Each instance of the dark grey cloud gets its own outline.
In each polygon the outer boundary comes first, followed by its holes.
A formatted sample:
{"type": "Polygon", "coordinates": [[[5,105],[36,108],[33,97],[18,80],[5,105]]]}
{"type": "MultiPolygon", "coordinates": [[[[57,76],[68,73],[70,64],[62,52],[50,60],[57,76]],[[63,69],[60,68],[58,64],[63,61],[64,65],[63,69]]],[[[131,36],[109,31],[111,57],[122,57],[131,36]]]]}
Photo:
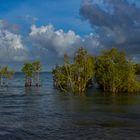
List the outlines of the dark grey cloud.
{"type": "MultiPolygon", "coordinates": [[[[56,30],[52,24],[37,27],[35,24],[31,26],[31,31],[26,34],[27,35],[21,34],[18,26],[7,22],[0,19],[0,64],[11,64],[21,66],[25,61],[41,60],[45,68],[45,70],[49,68],[49,71],[56,64],[62,63],[64,53],[68,53],[72,57],[77,48],[81,47],[85,47],[90,53],[94,54],[98,54],[102,50],[106,48],[117,47],[120,49],[126,50],[130,57],[134,57],[134,60],[138,62],[138,58],[140,58],[140,1],[138,0],[84,0],[81,5],[80,12],[81,17],[85,20],[89,21],[90,24],[93,29],[93,33],[82,37],[74,32],[75,31],[70,30],[66,32],[62,29],[58,29],[56,30]]],[[[29,21],[32,24],[38,19],[28,15],[24,16],[18,18],[29,21]]]]}
{"type": "Polygon", "coordinates": [[[82,4],[81,3],[80,14],[84,20],[88,20],[91,25],[92,28],[96,31],[96,35],[98,35],[100,44],[105,48],[116,47],[126,50],[128,54],[132,55],[139,54],[140,52],[140,4],[138,0],[84,0],[82,4]]]}

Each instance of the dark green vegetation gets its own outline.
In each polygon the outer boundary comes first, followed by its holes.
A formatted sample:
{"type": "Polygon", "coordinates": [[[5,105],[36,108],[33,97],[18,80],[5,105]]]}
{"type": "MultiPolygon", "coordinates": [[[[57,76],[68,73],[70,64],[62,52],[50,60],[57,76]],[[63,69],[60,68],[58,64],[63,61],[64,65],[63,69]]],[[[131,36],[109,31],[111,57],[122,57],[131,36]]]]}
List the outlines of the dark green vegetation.
{"type": "Polygon", "coordinates": [[[84,93],[86,89],[90,84],[90,80],[92,80],[92,79],[95,74],[95,58],[88,54],[86,50],[82,48],[80,48],[76,53],[72,64],[70,64],[69,59],[69,58],[65,53],[64,58],[64,65],[62,66],[55,66],[57,67],[53,70],[54,82],[55,86],[60,89],[64,91],[68,91],[67,90],[71,91],[76,94],[78,93],[79,95],[84,93]]]}
{"type": "Polygon", "coordinates": [[[136,80],[136,78],[134,64],[130,61],[126,59],[126,56],[124,52],[120,52],[116,49],[114,48],[108,51],[104,51],[101,56],[98,57],[96,63],[96,75],[95,75],[97,82],[103,89],[105,91],[116,93],[123,92],[135,92],[139,90],[140,89],[140,85],[139,84],[136,80]]]}
{"type": "Polygon", "coordinates": [[[0,86],[8,86],[8,79],[11,79],[15,72],[14,71],[10,69],[6,66],[7,67],[0,67],[0,86]]]}
{"type": "MultiPolygon", "coordinates": [[[[136,78],[136,74],[140,74],[140,64],[133,64],[129,59],[128,61],[124,52],[119,51],[115,48],[102,52],[100,56],[96,56],[96,57],[91,55],[83,48],[79,48],[76,52],[72,61],[69,60],[71,60],[67,54],[64,55],[64,64],[60,66],[56,66],[54,70],[53,69],[53,74],[54,86],[59,89],[65,92],[70,91],[68,92],[73,93],[77,95],[84,95],[87,89],[92,86],[98,85],[98,87],[102,89],[104,92],[121,93],[125,93],[123,92],[130,93],[140,91],[140,84],[137,80],[136,78]]],[[[40,61],[35,61],[31,63],[25,63],[22,68],[22,71],[25,75],[25,87],[37,86],[38,88],[40,85],[40,75],[39,77],[42,67],[40,61]]],[[[14,75],[14,71],[9,69],[8,67],[2,67],[4,68],[0,68],[0,86],[3,86],[8,85],[8,79],[9,79],[14,75]]]]}
{"type": "Polygon", "coordinates": [[[33,86],[33,85],[38,87],[39,85],[40,87],[40,80],[39,75],[41,71],[41,67],[42,67],[40,62],[38,61],[36,61],[32,63],[25,63],[22,69],[22,71],[25,75],[25,87],[29,87],[33,86]]]}
{"type": "Polygon", "coordinates": [[[124,52],[119,52],[116,48],[112,48],[111,50],[104,51],[100,56],[96,57],[89,55],[85,49],[81,48],[77,50],[77,51],[74,58],[73,63],[70,63],[69,58],[65,53],[64,58],[64,65],[60,66],[55,66],[57,67],[53,70],[53,74],[54,84],[58,89],[65,91],[70,91],[74,93],[74,94],[83,95],[87,89],[91,84],[94,85],[96,80],[96,82],[100,87],[103,91],[108,92],[116,93],[125,92],[130,92],[130,93],[139,91],[140,89],[140,84],[137,82],[135,73],[135,69],[134,64],[130,61],[128,61],[124,52]],[[94,78],[94,83],[93,81],[94,78]]]}
{"type": "Polygon", "coordinates": [[[135,64],[136,74],[139,75],[140,75],[140,64],[135,64]]]}

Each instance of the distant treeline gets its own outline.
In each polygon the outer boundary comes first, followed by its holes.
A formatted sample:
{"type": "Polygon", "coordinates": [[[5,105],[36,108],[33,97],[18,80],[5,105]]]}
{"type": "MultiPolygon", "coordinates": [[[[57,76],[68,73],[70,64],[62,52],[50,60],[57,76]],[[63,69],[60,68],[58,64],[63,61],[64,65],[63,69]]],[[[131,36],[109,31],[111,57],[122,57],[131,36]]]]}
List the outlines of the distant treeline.
{"type": "Polygon", "coordinates": [[[83,95],[88,88],[89,86],[97,84],[103,91],[108,92],[117,93],[121,93],[125,92],[130,93],[136,92],[140,90],[140,84],[136,79],[136,73],[140,73],[140,65],[135,65],[129,60],[127,60],[125,53],[120,51],[115,48],[113,48],[109,50],[103,51],[101,55],[96,57],[92,55],[91,55],[83,48],[81,48],[77,50],[73,59],[73,63],[70,63],[70,59],[68,55],[66,53],[64,56],[64,64],[60,66],[56,66],[54,70],[53,69],[53,74],[54,86],[57,88],[66,92],[71,92],[77,95],[83,95]]]}

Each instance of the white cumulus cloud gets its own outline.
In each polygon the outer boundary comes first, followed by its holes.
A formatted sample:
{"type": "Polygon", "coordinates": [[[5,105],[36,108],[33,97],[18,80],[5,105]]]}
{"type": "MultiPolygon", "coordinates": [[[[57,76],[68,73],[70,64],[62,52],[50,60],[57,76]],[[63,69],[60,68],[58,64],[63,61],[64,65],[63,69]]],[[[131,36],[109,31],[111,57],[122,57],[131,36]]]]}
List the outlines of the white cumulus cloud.
{"type": "Polygon", "coordinates": [[[71,30],[67,31],[69,32],[65,32],[61,29],[57,30],[54,29],[53,25],[50,24],[50,25],[45,26],[37,27],[34,25],[32,25],[30,35],[29,33],[30,39],[34,47],[42,48],[42,49],[46,48],[46,50],[53,52],[55,52],[57,56],[62,57],[63,57],[64,53],[66,53],[70,55],[70,56],[73,55],[77,48],[82,47],[84,47],[91,50],[92,48],[93,54],[95,50],[96,52],[99,45],[99,42],[97,38],[92,34],[89,35],[82,38],[73,31],[71,30]]]}
{"type": "Polygon", "coordinates": [[[8,62],[17,61],[17,62],[25,60],[27,56],[25,47],[22,42],[21,36],[17,34],[11,32],[3,28],[2,27],[1,25],[0,30],[0,62],[8,62]]]}
{"type": "Polygon", "coordinates": [[[81,39],[80,36],[76,35],[75,32],[70,30],[66,33],[61,29],[56,31],[55,30],[53,26],[53,25],[50,24],[50,25],[38,27],[38,29],[34,24],[31,28],[30,38],[33,44],[33,46],[42,48],[46,48],[48,50],[55,51],[58,55],[59,56],[63,56],[65,52],[69,53],[72,53],[76,48],[77,46],[78,48],[81,43],[81,39]]]}

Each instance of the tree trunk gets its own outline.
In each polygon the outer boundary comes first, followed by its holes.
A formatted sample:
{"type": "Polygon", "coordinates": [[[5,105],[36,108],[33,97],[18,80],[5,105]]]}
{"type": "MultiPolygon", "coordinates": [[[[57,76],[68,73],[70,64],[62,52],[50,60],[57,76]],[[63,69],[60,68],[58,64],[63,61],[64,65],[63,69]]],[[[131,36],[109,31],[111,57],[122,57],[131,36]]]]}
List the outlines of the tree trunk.
{"type": "Polygon", "coordinates": [[[39,72],[37,72],[37,86],[40,86],[40,81],[39,72]]]}
{"type": "Polygon", "coordinates": [[[2,86],[2,76],[0,74],[0,86],[2,86]]]}
{"type": "Polygon", "coordinates": [[[73,93],[75,92],[74,89],[73,83],[71,77],[71,73],[72,72],[68,71],[68,66],[66,64],[65,66],[67,74],[70,84],[71,89],[73,93]]]}

